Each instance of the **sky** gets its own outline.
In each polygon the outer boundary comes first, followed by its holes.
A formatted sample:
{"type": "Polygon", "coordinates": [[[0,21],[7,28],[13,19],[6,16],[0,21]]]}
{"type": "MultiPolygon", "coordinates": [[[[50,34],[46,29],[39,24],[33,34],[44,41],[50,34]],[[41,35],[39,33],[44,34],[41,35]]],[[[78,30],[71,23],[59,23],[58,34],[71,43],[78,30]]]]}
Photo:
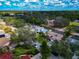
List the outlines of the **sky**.
{"type": "Polygon", "coordinates": [[[26,11],[52,11],[59,10],[57,11],[66,10],[79,10],[79,0],[0,0],[0,10],[16,10],[23,11],[21,10],[26,11]]]}

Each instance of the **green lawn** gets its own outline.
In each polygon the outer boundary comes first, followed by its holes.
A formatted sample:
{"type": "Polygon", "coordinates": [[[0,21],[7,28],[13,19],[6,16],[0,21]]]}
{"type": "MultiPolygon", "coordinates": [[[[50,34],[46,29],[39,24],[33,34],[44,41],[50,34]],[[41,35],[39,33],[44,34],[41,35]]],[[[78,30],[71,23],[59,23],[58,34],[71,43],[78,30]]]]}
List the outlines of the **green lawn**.
{"type": "Polygon", "coordinates": [[[14,55],[18,56],[23,54],[27,52],[27,50],[26,49],[21,47],[18,47],[13,50],[14,55]]]}
{"type": "Polygon", "coordinates": [[[35,37],[38,42],[41,43],[46,39],[41,35],[42,34],[36,33],[36,37],[35,37]]]}
{"type": "Polygon", "coordinates": [[[79,23],[77,22],[70,22],[70,25],[79,26],[79,23]]]}
{"type": "Polygon", "coordinates": [[[20,46],[21,45],[17,46],[16,47],[13,51],[12,51],[15,59],[16,59],[21,55],[27,54],[30,55],[34,55],[38,53],[38,51],[35,47],[31,46],[30,45],[28,49],[26,46],[28,45],[24,46],[26,45],[20,46]]]}

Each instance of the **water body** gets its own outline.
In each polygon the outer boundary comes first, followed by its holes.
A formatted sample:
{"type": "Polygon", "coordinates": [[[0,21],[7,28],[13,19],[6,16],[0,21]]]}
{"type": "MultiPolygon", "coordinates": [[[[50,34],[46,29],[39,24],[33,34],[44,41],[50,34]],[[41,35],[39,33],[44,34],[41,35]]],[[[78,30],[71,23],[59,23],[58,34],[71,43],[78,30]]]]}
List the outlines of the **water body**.
{"type": "Polygon", "coordinates": [[[9,10],[22,11],[22,10],[25,11],[52,11],[59,10],[57,11],[66,10],[79,10],[79,0],[0,0],[0,10],[9,10]]]}

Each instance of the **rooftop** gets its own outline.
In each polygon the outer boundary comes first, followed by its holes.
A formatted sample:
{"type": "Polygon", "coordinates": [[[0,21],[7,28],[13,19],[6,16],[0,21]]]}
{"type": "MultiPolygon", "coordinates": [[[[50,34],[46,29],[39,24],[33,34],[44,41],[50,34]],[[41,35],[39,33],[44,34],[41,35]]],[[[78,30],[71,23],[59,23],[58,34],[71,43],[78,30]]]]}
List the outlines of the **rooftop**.
{"type": "Polygon", "coordinates": [[[0,59],[12,59],[12,54],[9,52],[5,52],[4,54],[0,55],[0,59]]]}
{"type": "Polygon", "coordinates": [[[10,40],[6,38],[0,38],[0,47],[8,46],[10,42],[10,40]]]}
{"type": "Polygon", "coordinates": [[[22,55],[21,58],[22,59],[31,59],[30,56],[26,55],[22,55]]]}

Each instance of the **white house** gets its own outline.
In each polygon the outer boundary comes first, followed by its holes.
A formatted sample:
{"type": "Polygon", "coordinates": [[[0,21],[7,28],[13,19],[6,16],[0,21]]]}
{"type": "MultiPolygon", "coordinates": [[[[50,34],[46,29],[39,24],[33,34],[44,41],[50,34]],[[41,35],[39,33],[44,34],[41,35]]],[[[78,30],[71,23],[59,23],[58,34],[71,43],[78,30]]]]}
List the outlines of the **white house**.
{"type": "Polygon", "coordinates": [[[30,29],[32,31],[36,32],[40,32],[45,33],[49,31],[46,29],[46,28],[34,25],[32,25],[30,29]]]}
{"type": "Polygon", "coordinates": [[[0,35],[1,35],[5,34],[4,30],[0,30],[0,35]]]}
{"type": "Polygon", "coordinates": [[[78,45],[79,45],[78,42],[79,44],[79,36],[75,35],[71,35],[73,36],[69,36],[67,39],[67,42],[71,44],[78,45]]]}

